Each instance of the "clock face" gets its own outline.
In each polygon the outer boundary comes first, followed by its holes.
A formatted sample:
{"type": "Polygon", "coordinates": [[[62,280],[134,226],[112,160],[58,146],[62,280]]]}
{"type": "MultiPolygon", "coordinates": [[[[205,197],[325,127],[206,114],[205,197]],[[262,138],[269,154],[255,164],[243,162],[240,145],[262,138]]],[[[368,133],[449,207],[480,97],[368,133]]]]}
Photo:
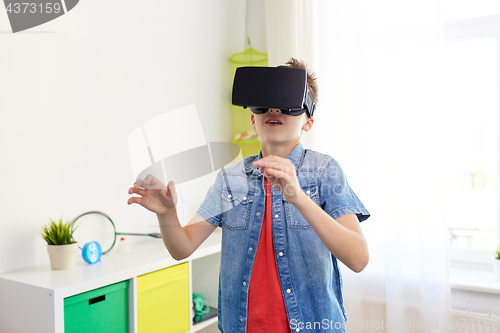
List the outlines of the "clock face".
{"type": "Polygon", "coordinates": [[[89,258],[91,262],[96,262],[98,259],[98,249],[95,243],[91,243],[89,247],[89,258]]]}
{"type": "Polygon", "coordinates": [[[100,261],[100,259],[102,255],[102,250],[100,244],[97,242],[93,241],[93,242],[88,243],[83,247],[82,252],[82,256],[84,260],[90,264],[96,263],[96,262],[100,261]]]}

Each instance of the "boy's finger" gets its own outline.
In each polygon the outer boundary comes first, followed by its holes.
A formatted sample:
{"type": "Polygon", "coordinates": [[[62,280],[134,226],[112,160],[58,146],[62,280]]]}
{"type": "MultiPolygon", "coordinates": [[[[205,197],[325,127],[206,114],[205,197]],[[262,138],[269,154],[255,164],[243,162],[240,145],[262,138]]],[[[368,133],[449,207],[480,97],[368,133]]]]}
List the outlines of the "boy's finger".
{"type": "Polygon", "coordinates": [[[170,194],[172,198],[175,203],[177,202],[177,194],[175,188],[174,182],[172,181],[168,183],[168,191],[170,191],[170,194]]]}
{"type": "Polygon", "coordinates": [[[274,155],[271,155],[264,157],[254,162],[258,162],[261,161],[266,162],[266,163],[270,161],[275,162],[286,162],[289,160],[285,158],[284,158],[274,155]]]}
{"type": "Polygon", "coordinates": [[[153,175],[149,174],[145,177],[145,180],[146,182],[150,182],[155,179],[156,179],[153,175]]]}
{"type": "Polygon", "coordinates": [[[284,164],[283,161],[267,159],[261,159],[259,160],[254,162],[253,165],[256,166],[266,166],[279,165],[284,164]]]}
{"type": "Polygon", "coordinates": [[[270,168],[285,172],[286,173],[291,173],[294,168],[289,166],[280,162],[269,162],[262,166],[261,165],[261,170],[263,166],[264,167],[270,168]]]}
{"type": "Polygon", "coordinates": [[[126,202],[130,205],[134,203],[141,204],[142,200],[142,198],[140,197],[132,197],[126,202]]]}
{"type": "Polygon", "coordinates": [[[137,194],[141,195],[145,194],[145,190],[136,185],[136,186],[133,187],[129,189],[129,194],[137,193],[137,194]]]}
{"type": "Polygon", "coordinates": [[[286,173],[281,170],[273,168],[269,168],[269,167],[264,171],[268,173],[265,173],[265,174],[274,178],[283,178],[286,173]]]}

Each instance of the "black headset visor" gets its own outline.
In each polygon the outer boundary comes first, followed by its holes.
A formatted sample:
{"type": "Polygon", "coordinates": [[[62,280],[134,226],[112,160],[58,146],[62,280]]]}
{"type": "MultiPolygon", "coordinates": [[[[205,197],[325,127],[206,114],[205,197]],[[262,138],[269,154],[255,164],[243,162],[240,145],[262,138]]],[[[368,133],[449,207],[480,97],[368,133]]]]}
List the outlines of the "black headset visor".
{"type": "Polygon", "coordinates": [[[304,69],[284,67],[239,67],[236,71],[233,84],[232,99],[232,104],[246,108],[250,108],[253,113],[265,113],[270,108],[280,109],[282,113],[297,116],[307,111],[312,118],[315,106],[309,96],[307,85],[307,71],[304,69]]]}

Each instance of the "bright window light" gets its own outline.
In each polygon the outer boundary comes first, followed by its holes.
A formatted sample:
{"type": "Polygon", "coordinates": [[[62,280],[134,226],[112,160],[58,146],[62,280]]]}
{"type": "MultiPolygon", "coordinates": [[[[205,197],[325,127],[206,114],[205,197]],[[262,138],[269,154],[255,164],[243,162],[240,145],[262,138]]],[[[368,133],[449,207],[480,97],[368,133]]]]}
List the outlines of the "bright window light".
{"type": "Polygon", "coordinates": [[[442,87],[444,107],[449,119],[449,125],[443,129],[446,137],[443,154],[447,154],[454,167],[448,174],[447,219],[450,235],[451,246],[492,250],[496,248],[497,240],[496,233],[498,222],[497,195],[497,111],[497,58],[496,37],[483,38],[447,43],[443,47],[443,76],[442,87]]]}
{"type": "Polygon", "coordinates": [[[496,0],[442,0],[442,17],[444,22],[467,19],[485,16],[495,15],[500,14],[500,1],[496,0]]]}

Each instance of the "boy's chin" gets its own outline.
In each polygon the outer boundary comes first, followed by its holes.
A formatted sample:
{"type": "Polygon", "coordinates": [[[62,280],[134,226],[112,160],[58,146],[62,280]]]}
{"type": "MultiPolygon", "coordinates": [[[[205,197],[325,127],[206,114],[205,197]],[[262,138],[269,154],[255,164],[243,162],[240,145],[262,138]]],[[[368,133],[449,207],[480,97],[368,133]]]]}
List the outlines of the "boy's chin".
{"type": "Polygon", "coordinates": [[[297,140],[300,140],[301,136],[300,135],[296,137],[289,137],[269,135],[270,136],[264,136],[260,137],[260,141],[262,142],[273,143],[277,144],[288,143],[293,142],[297,140]]]}

